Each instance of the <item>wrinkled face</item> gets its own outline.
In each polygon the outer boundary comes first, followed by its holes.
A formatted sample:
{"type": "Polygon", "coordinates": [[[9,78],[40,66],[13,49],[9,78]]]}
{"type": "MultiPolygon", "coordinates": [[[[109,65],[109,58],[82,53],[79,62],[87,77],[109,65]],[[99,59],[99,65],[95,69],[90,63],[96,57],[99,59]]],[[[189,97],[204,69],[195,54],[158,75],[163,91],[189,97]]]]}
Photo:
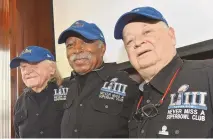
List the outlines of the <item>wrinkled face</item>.
{"type": "Polygon", "coordinates": [[[20,68],[22,76],[22,79],[26,86],[32,88],[38,88],[42,86],[50,79],[51,75],[53,75],[55,71],[55,70],[47,61],[43,61],[39,63],[33,63],[21,62],[20,64],[20,68]]]}
{"type": "Polygon", "coordinates": [[[99,40],[95,41],[89,41],[79,37],[70,37],[66,40],[66,44],[67,56],[70,66],[74,69],[74,71],[80,74],[84,74],[89,72],[97,68],[101,65],[103,61],[103,57],[105,50],[105,45],[101,42],[99,40]]]}
{"type": "Polygon", "coordinates": [[[175,37],[174,34],[174,30],[162,22],[143,22],[139,21],[141,22],[132,22],[126,25],[124,29],[123,30],[123,41],[130,61],[136,70],[138,71],[160,63],[162,64],[167,62],[169,60],[175,55],[176,51],[175,47],[176,43],[175,37]]]}

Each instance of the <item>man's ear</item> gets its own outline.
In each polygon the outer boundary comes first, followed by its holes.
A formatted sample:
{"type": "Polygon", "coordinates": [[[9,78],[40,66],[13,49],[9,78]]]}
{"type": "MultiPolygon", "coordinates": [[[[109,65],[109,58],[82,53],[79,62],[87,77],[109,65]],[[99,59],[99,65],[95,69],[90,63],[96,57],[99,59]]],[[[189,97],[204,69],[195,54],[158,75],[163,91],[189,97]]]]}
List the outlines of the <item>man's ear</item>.
{"type": "Polygon", "coordinates": [[[103,57],[106,50],[106,46],[103,42],[101,49],[101,54],[103,57]]]}
{"type": "Polygon", "coordinates": [[[52,62],[49,64],[50,75],[54,75],[56,70],[56,64],[52,62]]]}
{"type": "Polygon", "coordinates": [[[173,46],[176,46],[176,41],[175,32],[173,28],[171,27],[169,27],[169,36],[170,36],[172,40],[173,46]]]}

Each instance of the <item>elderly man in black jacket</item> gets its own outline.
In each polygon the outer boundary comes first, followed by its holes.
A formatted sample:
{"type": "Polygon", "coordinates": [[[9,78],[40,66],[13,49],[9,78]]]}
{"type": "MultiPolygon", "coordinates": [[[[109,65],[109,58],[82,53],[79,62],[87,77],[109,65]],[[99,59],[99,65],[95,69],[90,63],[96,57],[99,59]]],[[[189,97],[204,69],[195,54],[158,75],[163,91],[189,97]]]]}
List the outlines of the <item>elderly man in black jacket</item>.
{"type": "Polygon", "coordinates": [[[66,81],[69,85],[69,90],[63,118],[61,128],[62,137],[71,138],[90,138],[88,137],[98,138],[125,137],[129,137],[128,124],[129,117],[131,114],[132,108],[137,95],[139,95],[139,90],[136,83],[130,79],[128,74],[119,70],[116,63],[104,63],[103,58],[106,47],[106,43],[102,31],[94,23],[90,23],[80,20],[72,24],[69,28],[62,32],[59,38],[59,43],[65,43],[66,47],[68,61],[73,69],[70,77],[66,81]]]}

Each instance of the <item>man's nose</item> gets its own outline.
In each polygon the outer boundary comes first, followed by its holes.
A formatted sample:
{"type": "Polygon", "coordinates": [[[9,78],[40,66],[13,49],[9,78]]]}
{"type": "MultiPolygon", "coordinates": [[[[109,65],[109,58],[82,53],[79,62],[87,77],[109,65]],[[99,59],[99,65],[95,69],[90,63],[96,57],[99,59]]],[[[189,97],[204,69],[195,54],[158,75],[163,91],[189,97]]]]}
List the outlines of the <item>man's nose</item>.
{"type": "Polygon", "coordinates": [[[76,45],[74,51],[75,49],[75,53],[81,53],[83,50],[83,43],[80,43],[76,45]]]}
{"type": "Polygon", "coordinates": [[[143,44],[143,40],[140,38],[135,38],[135,46],[136,48],[141,46],[143,44]]]}
{"type": "Polygon", "coordinates": [[[26,75],[30,75],[28,74],[32,73],[32,68],[30,67],[25,67],[23,71],[23,73],[26,75]]]}
{"type": "Polygon", "coordinates": [[[135,48],[139,47],[143,44],[145,43],[144,39],[143,39],[140,37],[136,37],[135,40],[135,48]]]}

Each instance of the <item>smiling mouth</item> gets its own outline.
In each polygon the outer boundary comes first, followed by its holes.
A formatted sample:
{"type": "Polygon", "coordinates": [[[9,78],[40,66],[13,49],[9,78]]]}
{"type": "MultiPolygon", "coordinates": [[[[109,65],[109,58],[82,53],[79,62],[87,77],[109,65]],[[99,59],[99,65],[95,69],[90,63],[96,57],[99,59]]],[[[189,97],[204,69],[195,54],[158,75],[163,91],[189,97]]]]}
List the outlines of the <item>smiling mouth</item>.
{"type": "Polygon", "coordinates": [[[85,61],[86,63],[88,59],[87,58],[83,58],[81,59],[77,59],[73,61],[75,64],[80,65],[78,64],[82,65],[80,64],[85,64],[85,61]]]}
{"type": "Polygon", "coordinates": [[[35,77],[28,77],[25,79],[30,80],[28,79],[33,79],[35,77]]]}
{"type": "Polygon", "coordinates": [[[75,59],[74,62],[77,61],[88,60],[87,58],[83,58],[79,59],[75,59]]]}

